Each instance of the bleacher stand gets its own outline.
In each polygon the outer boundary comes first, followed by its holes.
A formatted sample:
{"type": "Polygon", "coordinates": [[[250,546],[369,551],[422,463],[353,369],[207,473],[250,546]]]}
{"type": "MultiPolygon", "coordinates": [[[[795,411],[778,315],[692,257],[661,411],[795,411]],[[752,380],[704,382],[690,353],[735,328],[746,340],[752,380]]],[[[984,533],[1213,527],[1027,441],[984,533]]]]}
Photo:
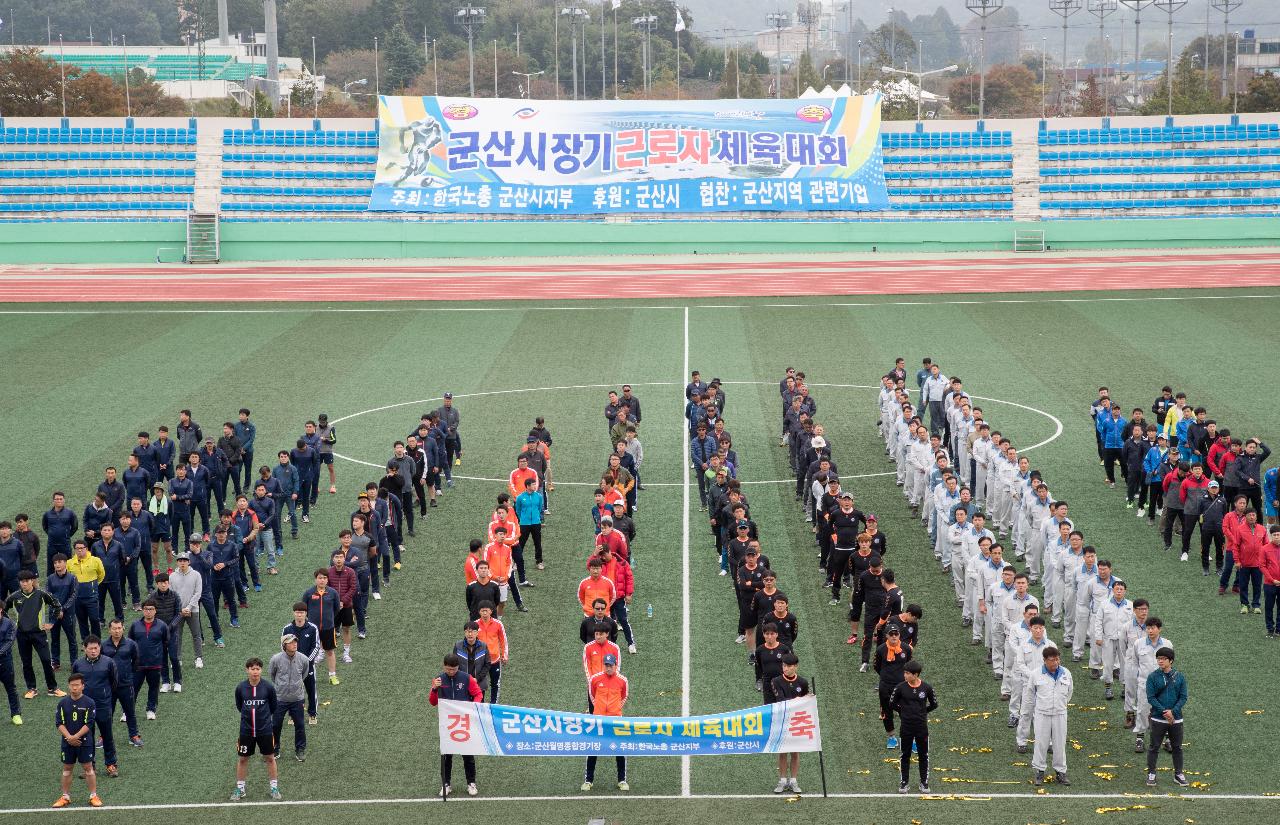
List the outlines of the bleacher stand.
{"type": "Polygon", "coordinates": [[[316,121],[312,130],[254,129],[224,129],[223,134],[222,176],[222,211],[225,220],[303,219],[348,218],[365,213],[372,188],[377,156],[378,134],[375,130],[323,130],[316,121]]]}
{"type": "Polygon", "coordinates": [[[919,124],[914,132],[882,132],[881,138],[886,182],[892,206],[891,217],[902,219],[930,218],[1011,219],[1013,205],[1013,137],[1009,131],[986,131],[982,123],[976,131],[925,132],[919,124]]]}
{"type": "Polygon", "coordinates": [[[0,127],[0,221],[68,220],[184,220],[194,195],[196,123],[192,118],[186,128],[141,127],[130,119],[118,128],[72,127],[65,119],[56,127],[0,127]]]}

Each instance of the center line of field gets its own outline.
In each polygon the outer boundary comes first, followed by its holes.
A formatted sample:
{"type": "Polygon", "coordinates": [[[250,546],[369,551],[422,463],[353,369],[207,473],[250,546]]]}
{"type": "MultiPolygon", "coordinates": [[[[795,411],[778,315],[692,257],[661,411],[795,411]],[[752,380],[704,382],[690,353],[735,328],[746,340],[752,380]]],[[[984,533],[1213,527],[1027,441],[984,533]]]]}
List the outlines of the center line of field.
{"type": "MultiPolygon", "coordinates": [[[[681,589],[682,595],[682,632],[681,715],[687,717],[691,715],[691,654],[690,631],[691,627],[690,602],[690,448],[689,438],[685,437],[682,429],[682,563],[681,589]]],[[[689,307],[683,308],[683,363],[681,381],[690,374],[689,353],[689,307]]],[[[681,793],[683,797],[691,797],[691,758],[688,754],[681,756],[681,793]]],[[[684,406],[681,402],[682,419],[684,406]]]]}

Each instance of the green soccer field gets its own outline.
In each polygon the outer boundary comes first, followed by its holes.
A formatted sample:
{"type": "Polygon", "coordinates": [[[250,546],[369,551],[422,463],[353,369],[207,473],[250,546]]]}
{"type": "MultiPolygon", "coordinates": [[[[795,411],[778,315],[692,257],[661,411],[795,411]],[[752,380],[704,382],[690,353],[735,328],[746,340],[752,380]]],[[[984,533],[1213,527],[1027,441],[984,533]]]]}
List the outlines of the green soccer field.
{"type": "MultiPolygon", "coordinates": [[[[576,591],[591,541],[591,493],[610,446],[603,411],[607,390],[629,382],[643,403],[644,491],[637,516],[635,626],[640,655],[622,657],[634,715],[698,714],[749,706],[760,701],[743,647],[734,644],[737,612],[682,457],[685,367],[727,382],[726,418],[764,547],[801,623],[801,673],[818,681],[828,800],[822,800],[817,755],[802,758],[803,799],[774,799],[774,756],[692,758],[686,781],[679,758],[631,759],[631,799],[613,791],[613,765],[602,759],[593,794],[579,794],[580,758],[479,759],[479,778],[481,815],[531,823],[748,821],[987,822],[1220,822],[1276,816],[1277,705],[1271,685],[1280,657],[1259,616],[1244,616],[1191,563],[1181,564],[1102,481],[1087,410],[1098,384],[1107,384],[1125,409],[1149,406],[1163,383],[1171,384],[1240,436],[1279,441],[1272,388],[1280,386],[1279,339],[1270,315],[1280,288],[1183,293],[1170,302],[1136,292],[959,296],[956,300],[836,299],[686,303],[438,304],[299,306],[123,308],[99,314],[78,306],[30,306],[5,315],[0,350],[8,392],[0,401],[6,433],[0,511],[40,516],[56,488],[81,512],[108,464],[122,465],[138,430],[174,424],[185,406],[208,433],[247,405],[258,427],[256,464],[267,463],[322,411],[338,422],[338,496],[326,494],[262,593],[253,595],[224,651],[206,647],[206,669],[189,668],[182,695],[163,694],[157,722],[140,721],[145,749],[121,748],[119,779],[100,781],[103,796],[109,821],[158,822],[188,813],[153,806],[223,805],[233,785],[237,723],[232,694],[246,657],[272,655],[293,603],[332,550],[363,483],[378,478],[391,446],[450,390],[462,417],[464,456],[457,483],[408,542],[404,568],[370,609],[369,638],[356,643],[339,687],[320,686],[320,725],[310,728],[307,763],[280,761],[286,807],[241,803],[236,820],[385,821],[439,815],[435,714],[425,694],[465,620],[462,563],[468,540],[479,536],[535,416],[544,415],[553,436],[555,490],[545,539],[548,565],[525,596],[532,612],[507,616],[512,659],[503,677],[503,703],[577,710],[584,702],[576,591]],[[1069,731],[1071,788],[1035,793],[980,647],[971,648],[949,588],[892,478],[875,429],[875,385],[898,355],[913,367],[930,355],[980,399],[990,421],[1029,453],[1052,490],[1137,596],[1150,598],[1189,682],[1187,768],[1195,785],[1178,795],[1164,756],[1156,794],[1144,787],[1145,764],[1122,725],[1123,709],[1080,669],[1069,731]],[[871,674],[858,674],[844,607],[830,607],[782,448],[777,381],[787,365],[806,371],[845,482],[890,538],[889,560],[908,599],[926,608],[918,656],[941,701],[931,729],[934,799],[898,798],[896,755],[886,749],[871,674]]],[[[58,767],[52,698],[23,701],[24,726],[0,728],[0,814],[46,808],[56,796],[58,767]]],[[[250,767],[249,799],[266,801],[266,778],[257,762],[250,767]]]]}

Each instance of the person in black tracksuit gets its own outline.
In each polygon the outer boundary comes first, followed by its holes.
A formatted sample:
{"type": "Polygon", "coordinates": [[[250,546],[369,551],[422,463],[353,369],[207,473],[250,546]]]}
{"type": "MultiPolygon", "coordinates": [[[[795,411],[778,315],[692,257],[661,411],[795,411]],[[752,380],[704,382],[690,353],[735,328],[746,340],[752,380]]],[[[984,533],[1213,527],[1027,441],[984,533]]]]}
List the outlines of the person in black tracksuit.
{"type": "Polygon", "coordinates": [[[865,595],[862,591],[862,575],[869,569],[872,559],[879,557],[871,549],[871,536],[864,532],[858,535],[858,550],[849,557],[847,571],[852,580],[850,609],[848,616],[852,632],[846,643],[852,645],[858,642],[858,627],[862,617],[865,595]]]}
{"type": "Polygon", "coordinates": [[[860,672],[866,672],[874,646],[874,633],[887,601],[887,592],[882,578],[883,572],[882,561],[877,556],[872,556],[867,569],[859,578],[858,589],[862,596],[863,628],[860,672]]]}
{"type": "Polygon", "coordinates": [[[777,625],[767,620],[762,629],[763,643],[755,649],[755,672],[757,689],[762,691],[764,703],[772,703],[778,700],[772,689],[773,680],[782,675],[782,664],[785,657],[792,653],[791,646],[779,642],[777,625]]]}
{"type": "Polygon", "coordinates": [[[743,565],[739,567],[736,578],[736,592],[739,611],[738,634],[741,641],[745,641],[747,630],[755,627],[755,615],[752,608],[752,604],[755,594],[763,588],[763,578],[767,568],[758,563],[758,554],[754,548],[749,548],[743,565]]]}
{"type": "Polygon", "coordinates": [[[816,526],[816,540],[819,551],[819,569],[825,573],[832,547],[831,518],[839,509],[839,498],[840,492],[838,479],[827,479],[825,491],[817,503],[815,518],[814,522],[816,526]]]}
{"type": "Polygon", "coordinates": [[[894,734],[895,727],[893,711],[890,704],[891,697],[895,689],[903,680],[904,667],[912,659],[912,651],[909,645],[902,642],[896,626],[891,626],[888,631],[886,642],[878,646],[875,655],[874,668],[879,676],[878,692],[881,711],[881,718],[888,737],[888,748],[897,747],[898,741],[894,734]]]}
{"type": "Polygon", "coordinates": [[[909,779],[912,750],[918,751],[920,786],[921,793],[928,793],[929,750],[928,745],[928,715],[939,706],[932,687],[919,678],[923,668],[918,661],[910,661],[904,667],[904,680],[892,692],[890,700],[890,710],[898,715],[901,721],[900,793],[906,793],[909,779]]]}
{"type": "Polygon", "coordinates": [[[1122,465],[1125,470],[1126,488],[1126,504],[1131,507],[1141,492],[1144,478],[1143,463],[1147,453],[1153,443],[1146,440],[1141,424],[1135,424],[1131,429],[1131,436],[1125,441],[1121,451],[1121,457],[1122,465]]]}
{"type": "Polygon", "coordinates": [[[865,527],[865,514],[853,507],[853,496],[847,492],[840,493],[840,508],[830,515],[829,524],[832,546],[827,559],[827,578],[832,590],[831,604],[838,604],[843,577],[848,568],[850,558],[857,548],[857,537],[865,527]]]}
{"type": "Polygon", "coordinates": [[[1214,546],[1216,569],[1221,570],[1223,563],[1223,551],[1224,543],[1223,520],[1230,506],[1226,497],[1219,493],[1219,484],[1216,480],[1210,482],[1206,496],[1201,505],[1200,519],[1202,575],[1209,576],[1210,566],[1210,547],[1214,546]]]}

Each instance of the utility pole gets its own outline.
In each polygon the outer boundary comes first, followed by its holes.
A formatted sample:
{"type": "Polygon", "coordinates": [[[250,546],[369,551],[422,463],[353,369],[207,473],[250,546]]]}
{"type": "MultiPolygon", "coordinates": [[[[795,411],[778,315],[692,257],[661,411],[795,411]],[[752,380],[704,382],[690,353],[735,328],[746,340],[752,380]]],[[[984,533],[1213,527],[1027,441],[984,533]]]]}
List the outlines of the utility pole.
{"type": "Polygon", "coordinates": [[[130,79],[129,81],[130,68],[128,60],[127,43],[126,35],[122,34],[122,54],[124,66],[124,82],[126,98],[126,106],[127,116],[132,117],[131,108],[130,79]]]}
{"type": "Polygon", "coordinates": [[[456,19],[459,25],[467,32],[469,68],[469,93],[471,97],[475,97],[474,32],[484,24],[486,12],[485,8],[474,6],[469,2],[457,8],[456,19]]]}
{"type": "Polygon", "coordinates": [[[1060,77],[1059,109],[1064,115],[1067,100],[1066,85],[1067,44],[1068,28],[1068,18],[1081,9],[1081,0],[1049,0],[1049,6],[1051,11],[1061,16],[1063,20],[1062,28],[1063,38],[1062,62],[1059,73],[1060,77]]]}
{"type": "Polygon", "coordinates": [[[1154,5],[1168,14],[1168,60],[1166,68],[1168,116],[1173,116],[1173,77],[1174,69],[1173,46],[1173,19],[1174,13],[1185,5],[1188,0],[1155,0],[1154,5]]]}
{"type": "Polygon", "coordinates": [[[1142,58],[1142,46],[1140,36],[1140,11],[1152,3],[1152,0],[1118,0],[1121,4],[1134,11],[1135,38],[1134,43],[1133,98],[1133,109],[1137,108],[1140,95],[1140,62],[1142,58]]]}
{"type": "MultiPolygon", "coordinates": [[[[1231,12],[1242,5],[1243,0],[1210,0],[1213,8],[1223,13],[1224,18],[1223,35],[1223,58],[1221,88],[1221,96],[1224,100],[1228,94],[1227,83],[1228,61],[1228,53],[1229,17],[1231,12]]],[[[1207,76],[1207,59],[1205,68],[1207,76]]],[[[1238,65],[1236,69],[1238,73],[1238,65]]]]}
{"type": "MultiPolygon", "coordinates": [[[[573,99],[577,100],[579,96],[578,49],[578,39],[579,25],[582,26],[584,40],[583,44],[584,58],[583,62],[585,70],[585,23],[589,13],[583,8],[573,6],[561,8],[561,15],[568,18],[571,36],[573,85],[573,99]]],[[[585,82],[583,91],[585,92],[585,82]]]]}
{"type": "Polygon", "coordinates": [[[1098,17],[1099,21],[1099,41],[1101,52],[1101,59],[1099,65],[1103,67],[1103,96],[1104,106],[1103,117],[1107,116],[1109,93],[1109,80],[1106,73],[1106,68],[1108,62],[1107,36],[1105,32],[1105,18],[1118,9],[1117,0],[1089,0],[1088,12],[1098,17]]]}
{"type": "Polygon", "coordinates": [[[775,60],[775,99],[781,99],[782,95],[781,77],[782,73],[782,63],[781,40],[782,32],[789,24],[789,14],[777,12],[766,15],[770,27],[774,29],[776,49],[775,60]]]}
{"type": "Polygon", "coordinates": [[[1003,8],[1004,0],[966,0],[966,8],[980,17],[980,62],[979,71],[980,79],[978,120],[983,120],[985,116],[985,77],[987,65],[986,42],[987,21],[989,17],[1003,8]]]}

